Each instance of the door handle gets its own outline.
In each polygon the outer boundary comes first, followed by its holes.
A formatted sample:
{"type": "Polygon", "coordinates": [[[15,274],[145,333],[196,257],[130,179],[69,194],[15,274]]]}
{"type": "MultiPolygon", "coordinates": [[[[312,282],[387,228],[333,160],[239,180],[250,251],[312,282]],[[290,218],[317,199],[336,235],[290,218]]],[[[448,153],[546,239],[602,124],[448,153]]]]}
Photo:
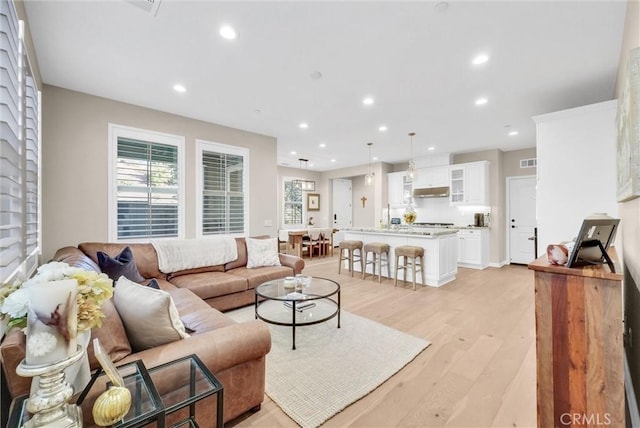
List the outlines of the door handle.
{"type": "Polygon", "coordinates": [[[534,238],[536,237],[532,236],[528,238],[526,238],[530,241],[534,241],[536,239],[534,238]]]}
{"type": "Polygon", "coordinates": [[[516,226],[515,225],[511,225],[511,228],[516,228],[516,226]]]}

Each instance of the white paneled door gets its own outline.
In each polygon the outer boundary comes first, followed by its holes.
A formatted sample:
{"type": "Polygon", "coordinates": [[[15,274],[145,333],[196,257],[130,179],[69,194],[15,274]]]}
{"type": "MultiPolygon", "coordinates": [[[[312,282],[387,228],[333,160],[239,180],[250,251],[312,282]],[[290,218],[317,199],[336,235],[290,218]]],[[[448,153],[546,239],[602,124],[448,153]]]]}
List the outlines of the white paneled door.
{"type": "Polygon", "coordinates": [[[333,219],[333,226],[338,229],[350,228],[352,225],[352,184],[351,180],[345,179],[333,179],[332,192],[332,201],[333,211],[332,215],[333,219]]]}
{"type": "Polygon", "coordinates": [[[510,177],[507,182],[508,188],[508,231],[510,262],[520,264],[527,264],[531,262],[535,259],[536,197],[536,180],[534,176],[524,176],[522,177],[510,177]]]}

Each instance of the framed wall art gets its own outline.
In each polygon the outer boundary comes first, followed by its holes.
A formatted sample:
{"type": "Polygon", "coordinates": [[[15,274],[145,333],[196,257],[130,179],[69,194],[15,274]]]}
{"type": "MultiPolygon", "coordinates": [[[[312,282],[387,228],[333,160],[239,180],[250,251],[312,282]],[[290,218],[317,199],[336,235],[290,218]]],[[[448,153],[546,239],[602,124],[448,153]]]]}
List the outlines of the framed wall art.
{"type": "Polygon", "coordinates": [[[320,209],[320,195],[316,193],[308,193],[307,196],[307,210],[310,211],[316,211],[320,209]]]}
{"type": "Polygon", "coordinates": [[[617,202],[624,202],[640,196],[640,46],[630,51],[626,75],[622,84],[622,94],[618,102],[616,123],[617,129],[617,202]]]}

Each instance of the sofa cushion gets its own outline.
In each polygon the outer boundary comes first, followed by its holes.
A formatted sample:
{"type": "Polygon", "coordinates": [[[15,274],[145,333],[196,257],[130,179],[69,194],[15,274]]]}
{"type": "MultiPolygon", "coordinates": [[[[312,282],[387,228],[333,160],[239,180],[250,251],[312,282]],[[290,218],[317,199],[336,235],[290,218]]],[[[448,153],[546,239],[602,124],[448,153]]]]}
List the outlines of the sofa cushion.
{"type": "Polygon", "coordinates": [[[177,277],[171,279],[171,283],[180,288],[188,289],[202,299],[205,300],[210,298],[247,290],[247,282],[245,278],[240,277],[221,272],[208,272],[177,277]]]}
{"type": "Polygon", "coordinates": [[[246,238],[245,240],[247,249],[247,268],[254,268],[266,266],[279,266],[280,264],[278,253],[278,245],[277,238],[267,239],[246,238]]]}
{"type": "Polygon", "coordinates": [[[137,352],[179,340],[188,337],[184,326],[179,317],[178,311],[169,293],[165,291],[156,289],[138,284],[121,277],[116,283],[114,293],[114,303],[124,325],[133,350],[137,352]]]}
{"type": "MultiPolygon", "coordinates": [[[[129,355],[132,351],[125,329],[120,317],[111,300],[103,301],[102,309],[105,316],[103,319],[102,327],[91,329],[91,342],[92,344],[94,338],[98,338],[102,346],[113,362],[117,362],[129,355]]],[[[90,344],[87,348],[87,352],[91,370],[93,370],[99,367],[99,363],[95,357],[93,350],[93,346],[90,344]]]]}
{"type": "Polygon", "coordinates": [[[220,265],[210,266],[188,269],[170,273],[167,275],[167,279],[171,279],[176,277],[200,273],[213,272],[225,272],[225,264],[220,265]]]}
{"type": "Polygon", "coordinates": [[[145,279],[139,274],[131,248],[127,246],[119,253],[113,257],[102,251],[97,251],[98,263],[101,271],[114,281],[116,281],[120,276],[124,276],[128,279],[134,282],[141,282],[145,279]]]}
{"type": "Polygon", "coordinates": [[[291,267],[283,266],[273,266],[271,267],[263,267],[255,269],[244,267],[240,267],[227,272],[227,274],[239,277],[246,278],[248,289],[252,289],[265,282],[286,277],[287,276],[293,276],[294,272],[291,267]]]}
{"type": "Polygon", "coordinates": [[[97,252],[102,251],[108,254],[112,257],[121,252],[124,247],[128,246],[131,248],[138,270],[143,277],[148,278],[163,278],[166,276],[159,271],[157,258],[157,254],[154,248],[151,244],[144,244],[136,243],[130,244],[108,243],[86,242],[78,245],[78,248],[92,259],[96,263],[98,263],[97,252]]]}

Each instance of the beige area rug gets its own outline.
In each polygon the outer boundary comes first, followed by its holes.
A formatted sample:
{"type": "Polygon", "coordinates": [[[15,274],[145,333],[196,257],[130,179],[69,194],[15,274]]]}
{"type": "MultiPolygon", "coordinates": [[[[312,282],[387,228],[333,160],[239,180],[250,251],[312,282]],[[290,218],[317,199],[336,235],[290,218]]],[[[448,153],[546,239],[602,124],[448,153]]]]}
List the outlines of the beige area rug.
{"type": "MultiPolygon", "coordinates": [[[[276,403],[296,422],[303,427],[317,427],[348,406],[374,390],[428,347],[431,342],[407,334],[342,310],[341,315],[341,329],[337,328],[337,318],[315,325],[296,328],[296,350],[292,350],[292,337],[291,328],[269,324],[272,338],[272,348],[266,360],[266,394],[276,403]]],[[[239,322],[254,319],[254,307],[246,307],[226,314],[239,322]]]]}

